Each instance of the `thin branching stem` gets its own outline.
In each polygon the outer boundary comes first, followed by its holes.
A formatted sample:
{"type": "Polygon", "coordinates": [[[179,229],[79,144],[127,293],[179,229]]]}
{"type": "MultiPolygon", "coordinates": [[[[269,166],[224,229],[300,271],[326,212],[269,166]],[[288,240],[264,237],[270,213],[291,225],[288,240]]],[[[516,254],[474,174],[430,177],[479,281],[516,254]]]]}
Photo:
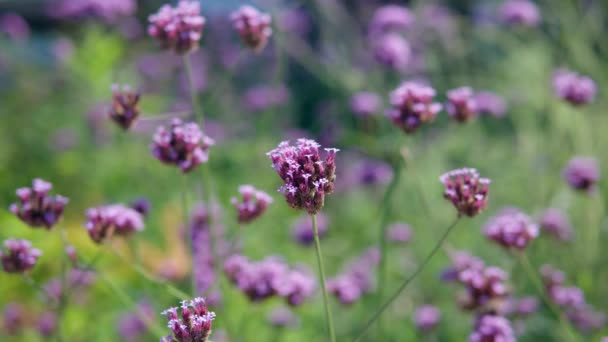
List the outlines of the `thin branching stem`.
{"type": "Polygon", "coordinates": [[[191,64],[190,57],[189,53],[183,56],[183,62],[189,85],[189,89],[192,107],[192,110],[196,119],[201,127],[202,129],[204,126],[204,114],[199,104],[197,93],[194,80],[193,70],[191,64]]]}
{"type": "Polygon", "coordinates": [[[321,281],[321,285],[326,316],[329,333],[331,342],[336,342],[336,338],[331,311],[330,309],[329,298],[326,285],[326,280],[320,242],[318,232],[316,215],[311,215],[315,241],[316,254],[321,281]]]}

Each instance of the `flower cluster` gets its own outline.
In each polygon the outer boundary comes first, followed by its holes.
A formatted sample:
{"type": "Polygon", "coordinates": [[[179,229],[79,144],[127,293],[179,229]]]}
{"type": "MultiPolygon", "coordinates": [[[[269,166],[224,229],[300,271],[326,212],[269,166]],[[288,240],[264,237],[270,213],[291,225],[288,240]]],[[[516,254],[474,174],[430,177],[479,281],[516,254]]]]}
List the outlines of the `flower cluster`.
{"type": "Polygon", "coordinates": [[[332,294],[344,305],[349,305],[354,303],[364,295],[372,291],[373,284],[372,282],[373,276],[372,271],[379,261],[379,251],[375,248],[370,248],[365,253],[350,264],[345,272],[327,281],[327,289],[332,294]]]}
{"type": "Polygon", "coordinates": [[[477,170],[470,168],[463,168],[450,171],[444,174],[440,177],[440,181],[444,184],[445,189],[444,193],[444,197],[452,202],[452,203],[458,211],[459,215],[464,215],[472,217],[480,213],[486,208],[488,200],[488,195],[490,180],[486,178],[481,178],[477,170]]]}
{"type": "Polygon", "coordinates": [[[475,99],[473,90],[469,87],[461,87],[448,91],[447,95],[448,101],[446,105],[446,111],[450,117],[459,122],[465,122],[477,116],[478,110],[477,103],[475,99]]]}
{"type": "Polygon", "coordinates": [[[409,242],[412,236],[412,233],[410,225],[405,223],[395,223],[387,227],[387,234],[386,238],[390,241],[397,243],[405,243],[409,242]]]}
{"type": "Polygon", "coordinates": [[[394,33],[388,33],[373,41],[373,47],[374,57],[377,62],[391,69],[401,71],[405,69],[409,62],[411,57],[411,49],[409,43],[401,35],[394,33]]]}
{"type": "Polygon", "coordinates": [[[491,315],[483,315],[477,318],[474,330],[469,337],[468,342],[516,342],[515,334],[508,319],[501,316],[491,315]]]}
{"type": "Polygon", "coordinates": [[[485,267],[485,263],[481,259],[463,251],[456,251],[451,256],[452,265],[444,270],[441,275],[441,280],[448,282],[454,282],[460,280],[460,274],[465,271],[470,269],[475,270],[481,270],[485,267]]]}
{"type": "Polygon", "coordinates": [[[488,91],[481,91],[476,93],[473,98],[477,106],[477,111],[481,114],[485,114],[490,115],[497,118],[502,117],[505,115],[507,108],[506,104],[503,98],[496,94],[488,91]]]}
{"type": "Polygon", "coordinates": [[[351,98],[350,101],[350,107],[353,113],[362,118],[369,117],[379,112],[382,105],[382,101],[380,97],[375,93],[367,91],[356,92],[351,98]]]}
{"type": "Polygon", "coordinates": [[[16,193],[19,198],[19,203],[13,203],[8,209],[25,223],[33,227],[44,227],[48,229],[52,228],[61,218],[65,207],[68,203],[68,199],[59,195],[51,196],[47,193],[52,189],[52,184],[41,179],[37,178],[32,181],[32,188],[23,187],[16,190],[16,193]]]}
{"type": "Polygon", "coordinates": [[[420,125],[433,121],[437,114],[442,109],[442,105],[432,101],[436,93],[432,87],[427,86],[414,82],[405,82],[390,93],[390,103],[392,108],[388,110],[386,114],[393,122],[398,127],[407,133],[412,133],[416,131],[420,125]]]}
{"type": "Polygon", "coordinates": [[[555,208],[547,208],[542,214],[540,220],[540,226],[542,230],[552,235],[557,239],[566,241],[572,239],[573,229],[571,224],[566,214],[559,209],[555,208]]]}
{"type": "Polygon", "coordinates": [[[231,16],[231,20],[243,43],[256,52],[261,51],[267,44],[269,39],[272,34],[271,21],[271,17],[268,13],[263,13],[251,6],[247,5],[243,5],[235,12],[231,16]]]}
{"type": "Polygon", "coordinates": [[[140,213],[132,209],[121,204],[114,204],[88,209],[86,213],[87,219],[85,227],[93,241],[99,243],[115,234],[123,236],[127,236],[144,229],[143,217],[140,213]]]}
{"type": "Polygon", "coordinates": [[[208,310],[205,300],[201,297],[197,297],[190,301],[183,301],[181,307],[181,316],[178,316],[178,307],[169,308],[161,313],[168,319],[168,327],[172,330],[172,334],[162,339],[161,341],[172,342],[207,342],[211,333],[212,327],[212,323],[215,318],[215,313],[208,310]]]}
{"type": "Polygon", "coordinates": [[[374,14],[369,26],[369,34],[373,37],[384,34],[388,32],[400,32],[406,30],[411,27],[414,22],[414,16],[408,8],[397,5],[386,5],[377,9],[374,14]]]}
{"type": "Polygon", "coordinates": [[[325,195],[333,193],[334,187],[336,166],[335,161],[336,154],[339,150],[335,148],[325,148],[326,153],[325,160],[322,160],[319,151],[320,145],[313,140],[299,138],[293,147],[288,141],[281,142],[277,148],[267,153],[273,164],[275,170],[283,180],[284,184],[279,190],[285,197],[288,204],[294,209],[305,209],[309,214],[314,215],[324,206],[325,195]]]}
{"type": "Polygon", "coordinates": [[[559,69],[553,74],[553,86],[555,94],[559,97],[573,105],[578,106],[592,102],[597,91],[595,82],[590,78],[586,76],[583,76],[569,70],[559,69]]]}
{"type": "Polygon", "coordinates": [[[127,86],[121,87],[117,85],[112,85],[113,99],[109,114],[110,118],[123,129],[128,130],[139,116],[140,112],[139,105],[138,105],[140,98],[140,93],[132,90],[127,86]]]}
{"type": "Polygon", "coordinates": [[[568,184],[574,189],[590,193],[594,192],[600,177],[600,172],[598,163],[596,159],[591,157],[586,157],[578,156],[572,158],[564,170],[563,175],[568,184]]]}
{"type": "Polygon", "coordinates": [[[235,207],[238,213],[238,222],[243,223],[249,223],[251,222],[263,214],[266,210],[268,206],[274,200],[268,194],[249,185],[243,185],[239,187],[239,192],[241,195],[241,201],[235,197],[231,198],[231,202],[235,207]]]}
{"type": "Polygon", "coordinates": [[[539,232],[538,225],[534,223],[530,217],[518,209],[508,208],[503,210],[495,216],[489,220],[484,229],[484,232],[487,238],[496,242],[506,248],[525,249],[530,242],[538,236],[539,232]]]}
{"type": "MultiPolygon", "coordinates": [[[[299,243],[305,246],[311,245],[314,241],[314,233],[311,218],[307,215],[301,215],[293,225],[292,234],[294,240],[299,243]]],[[[329,221],[326,215],[322,213],[318,213],[316,219],[317,217],[317,226],[319,238],[321,238],[326,235],[329,228],[329,221]]]]}
{"type": "Polygon", "coordinates": [[[439,323],[441,318],[441,313],[438,308],[432,305],[424,305],[416,309],[414,316],[414,322],[417,328],[418,329],[424,332],[432,331],[439,323]]]}
{"type": "Polygon", "coordinates": [[[33,268],[37,262],[38,259],[42,253],[40,250],[32,247],[30,241],[15,239],[8,239],[4,241],[4,246],[7,250],[0,250],[0,261],[5,272],[10,273],[23,273],[33,268]]]}
{"type": "Polygon", "coordinates": [[[537,7],[534,3],[528,0],[508,0],[499,8],[499,15],[503,22],[510,24],[520,25],[533,27],[539,23],[541,18],[539,9],[537,7]]]}
{"type": "Polygon", "coordinates": [[[159,41],[162,49],[170,49],[181,56],[198,48],[198,42],[201,38],[206,19],[200,15],[200,5],[199,1],[194,1],[180,0],[176,7],[172,7],[169,5],[163,5],[156,14],[149,16],[149,22],[148,33],[159,41]]]}
{"type": "Polygon", "coordinates": [[[285,298],[288,304],[295,306],[302,304],[303,301],[313,295],[316,288],[316,280],[307,269],[297,268],[290,269],[288,265],[282,260],[276,257],[269,257],[257,262],[250,261],[244,256],[235,254],[228,258],[224,264],[224,270],[229,279],[252,301],[260,301],[276,295],[285,298]]]}
{"type": "Polygon", "coordinates": [[[208,161],[210,146],[214,145],[214,140],[204,134],[200,128],[196,123],[183,123],[178,119],[173,119],[168,129],[163,126],[158,127],[153,139],[153,143],[151,147],[153,156],[162,162],[168,164],[173,164],[179,167],[185,173],[190,171],[199,165],[208,161]]]}

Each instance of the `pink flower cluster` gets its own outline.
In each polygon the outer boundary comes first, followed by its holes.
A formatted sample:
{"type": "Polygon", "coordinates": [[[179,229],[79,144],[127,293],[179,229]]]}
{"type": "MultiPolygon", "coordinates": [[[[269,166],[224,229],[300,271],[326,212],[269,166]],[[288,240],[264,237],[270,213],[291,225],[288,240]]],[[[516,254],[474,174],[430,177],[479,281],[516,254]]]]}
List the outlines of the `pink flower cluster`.
{"type": "Polygon", "coordinates": [[[172,330],[172,334],[160,340],[167,342],[204,342],[208,341],[212,328],[212,323],[216,316],[214,312],[208,310],[205,300],[201,297],[197,297],[190,301],[183,301],[181,307],[181,315],[178,316],[178,307],[172,307],[162,312],[168,320],[168,328],[172,330]]]}
{"type": "Polygon", "coordinates": [[[531,241],[538,237],[539,233],[539,228],[537,224],[533,222],[530,217],[518,209],[510,208],[506,208],[489,220],[484,229],[485,235],[490,239],[496,242],[506,248],[525,249],[531,241]]]}
{"type": "Polygon", "coordinates": [[[209,148],[215,143],[213,139],[205,135],[196,123],[184,123],[179,119],[173,119],[168,129],[163,126],[158,127],[153,139],[153,142],[151,147],[153,156],[165,164],[173,164],[179,167],[185,173],[190,171],[199,165],[208,161],[209,155],[209,148]]]}
{"type": "Polygon", "coordinates": [[[517,342],[513,329],[509,320],[501,316],[485,314],[479,317],[476,322],[474,330],[469,337],[468,342],[517,342]]]}
{"type": "Polygon", "coordinates": [[[250,223],[264,213],[269,205],[274,200],[268,194],[249,185],[243,185],[239,187],[239,192],[241,195],[241,200],[234,197],[230,200],[237,210],[238,214],[238,222],[243,223],[250,223]]]}
{"type": "Polygon", "coordinates": [[[160,43],[161,49],[170,49],[181,56],[198,48],[198,43],[202,36],[202,32],[206,21],[204,17],[200,15],[200,1],[194,1],[180,0],[176,7],[172,7],[167,4],[162,6],[156,14],[149,16],[149,20],[150,24],[148,28],[149,35],[157,39],[160,43]]]}
{"type": "Polygon", "coordinates": [[[477,102],[475,98],[473,90],[469,87],[461,87],[448,91],[447,95],[448,101],[446,105],[446,111],[451,118],[459,122],[466,122],[478,115],[478,109],[477,102]]]}
{"type": "Polygon", "coordinates": [[[484,210],[487,205],[490,180],[486,178],[481,178],[476,169],[470,168],[463,168],[450,171],[444,174],[440,177],[440,181],[445,185],[444,197],[452,202],[460,215],[465,215],[471,217],[475,216],[484,210]]]}
{"type": "Polygon", "coordinates": [[[231,15],[231,20],[243,43],[250,48],[257,52],[261,51],[267,44],[269,39],[272,34],[271,21],[272,20],[270,15],[259,11],[253,7],[248,5],[244,5],[231,15]]]}
{"type": "Polygon", "coordinates": [[[438,308],[432,305],[427,305],[420,306],[420,307],[416,309],[414,316],[414,322],[417,328],[418,329],[424,332],[428,332],[432,330],[439,324],[441,317],[441,313],[438,308]]]}
{"type": "Polygon", "coordinates": [[[8,239],[4,241],[4,246],[7,250],[0,250],[0,261],[5,272],[10,273],[23,273],[32,269],[35,265],[42,252],[31,245],[30,241],[15,239],[8,239]]]}
{"type": "Polygon", "coordinates": [[[375,248],[370,248],[365,253],[350,264],[345,272],[327,281],[327,289],[332,294],[344,305],[348,305],[352,304],[358,300],[364,295],[372,291],[373,283],[372,284],[373,275],[372,273],[374,268],[378,263],[380,258],[379,251],[375,248]]]}
{"type": "Polygon", "coordinates": [[[133,91],[127,86],[123,86],[113,85],[112,89],[113,95],[113,99],[109,114],[110,118],[123,129],[128,130],[139,116],[140,112],[138,103],[140,98],[139,92],[133,91]]]}
{"type": "Polygon", "coordinates": [[[85,227],[93,241],[97,243],[100,243],[114,235],[128,236],[135,232],[142,231],[144,228],[143,218],[141,214],[133,209],[120,204],[114,204],[112,205],[103,206],[88,209],[86,213],[87,217],[87,221],[85,227]]]}
{"type": "Polygon", "coordinates": [[[563,172],[563,176],[566,181],[573,189],[589,193],[593,193],[597,187],[597,183],[600,178],[600,172],[598,162],[594,157],[575,156],[570,160],[563,172]]]}
{"type": "Polygon", "coordinates": [[[52,184],[41,179],[37,178],[32,181],[32,188],[23,187],[16,190],[16,193],[19,198],[19,202],[12,204],[9,208],[10,211],[25,223],[33,227],[44,227],[49,230],[61,219],[65,206],[69,201],[67,198],[59,195],[51,196],[47,193],[52,189],[52,184]]]}
{"type": "Polygon", "coordinates": [[[407,133],[413,133],[423,124],[428,123],[434,120],[438,112],[442,109],[442,105],[432,101],[436,93],[432,87],[427,86],[414,82],[405,82],[390,93],[390,103],[392,108],[387,111],[387,115],[393,122],[398,127],[407,133]]]}
{"type": "Polygon", "coordinates": [[[590,78],[568,70],[560,69],[553,74],[553,87],[556,95],[565,100],[573,105],[578,106],[592,102],[596,94],[597,90],[595,82],[590,78]]]}
{"type": "Polygon", "coordinates": [[[573,227],[565,213],[559,209],[555,208],[547,208],[542,214],[540,221],[540,226],[543,231],[552,235],[556,238],[562,240],[566,241],[572,239],[573,231],[573,227]]]}

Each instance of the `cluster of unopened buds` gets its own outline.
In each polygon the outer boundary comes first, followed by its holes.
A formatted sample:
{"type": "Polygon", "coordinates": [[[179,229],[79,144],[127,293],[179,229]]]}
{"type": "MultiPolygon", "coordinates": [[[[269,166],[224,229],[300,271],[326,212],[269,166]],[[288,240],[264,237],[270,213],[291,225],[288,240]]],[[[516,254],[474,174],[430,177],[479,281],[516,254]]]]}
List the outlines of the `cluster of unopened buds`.
{"type": "Polygon", "coordinates": [[[405,82],[396,89],[390,94],[390,103],[392,108],[388,110],[386,114],[393,122],[398,127],[407,133],[413,133],[423,124],[428,123],[433,121],[438,113],[442,108],[441,104],[433,101],[436,91],[431,87],[415,82],[405,82]]]}
{"type": "Polygon", "coordinates": [[[23,187],[16,190],[16,193],[19,198],[19,202],[12,204],[8,209],[25,223],[32,227],[43,227],[50,230],[61,218],[65,207],[68,202],[68,198],[58,195],[52,196],[48,194],[52,188],[52,184],[41,179],[37,178],[33,180],[31,188],[23,187]]]}
{"type": "Polygon", "coordinates": [[[28,271],[34,267],[38,259],[42,253],[37,249],[32,247],[30,241],[15,239],[8,239],[4,241],[4,250],[0,249],[0,260],[3,270],[8,273],[23,273],[28,271]]]}
{"type": "Polygon", "coordinates": [[[243,5],[236,12],[232,13],[231,18],[232,22],[240,37],[242,42],[251,49],[257,52],[261,51],[267,44],[269,39],[272,34],[271,21],[271,17],[269,14],[260,12],[255,8],[248,5],[243,5]]]}
{"type": "Polygon", "coordinates": [[[140,93],[132,90],[127,86],[123,86],[113,85],[112,87],[113,97],[112,104],[109,111],[109,117],[123,129],[128,130],[140,115],[139,103],[140,97],[140,93]]]}
{"type": "Polygon", "coordinates": [[[243,185],[239,187],[239,192],[241,195],[241,200],[235,197],[230,200],[237,210],[238,214],[238,222],[243,223],[249,223],[262,215],[273,200],[267,193],[257,189],[250,185],[243,185]]]}
{"type": "Polygon", "coordinates": [[[168,319],[168,328],[172,331],[172,335],[167,336],[160,340],[163,342],[208,342],[212,329],[212,323],[216,316],[214,312],[208,310],[205,300],[201,297],[197,297],[190,301],[183,301],[181,307],[181,315],[178,315],[178,307],[169,308],[162,313],[168,319]]]}
{"type": "Polygon", "coordinates": [[[556,95],[571,104],[577,106],[585,105],[593,101],[597,91],[595,83],[592,79],[586,76],[579,75],[578,73],[563,69],[558,69],[553,76],[553,87],[556,95]]]}
{"type": "Polygon", "coordinates": [[[469,87],[461,87],[448,91],[447,95],[448,101],[446,105],[446,111],[450,117],[459,122],[465,122],[477,116],[478,110],[477,102],[475,98],[473,90],[469,87]]]}
{"type": "Polygon", "coordinates": [[[566,181],[573,189],[590,193],[595,192],[600,176],[600,172],[598,162],[594,157],[576,156],[571,159],[564,170],[563,175],[566,181]]]}
{"type": "Polygon", "coordinates": [[[202,36],[204,26],[206,21],[204,17],[200,15],[200,1],[194,1],[180,0],[175,8],[167,4],[162,6],[156,14],[149,16],[149,22],[148,33],[158,40],[162,49],[171,49],[177,54],[182,55],[195,50],[198,48],[198,43],[202,36]]]}
{"type": "Polygon", "coordinates": [[[477,170],[470,168],[463,168],[450,171],[444,174],[440,177],[440,181],[445,185],[444,197],[452,202],[452,203],[457,210],[459,215],[463,215],[471,217],[475,216],[484,210],[487,206],[490,180],[486,178],[481,178],[477,170]]]}
{"type": "Polygon", "coordinates": [[[85,227],[91,239],[96,243],[100,243],[114,235],[127,236],[144,229],[143,216],[137,211],[121,204],[114,204],[88,209],[86,213],[87,219],[85,227]]]}
{"type": "Polygon", "coordinates": [[[488,239],[492,240],[506,248],[525,249],[531,241],[535,239],[539,233],[539,227],[530,217],[518,209],[512,208],[506,208],[491,219],[484,228],[484,232],[488,239]]]}

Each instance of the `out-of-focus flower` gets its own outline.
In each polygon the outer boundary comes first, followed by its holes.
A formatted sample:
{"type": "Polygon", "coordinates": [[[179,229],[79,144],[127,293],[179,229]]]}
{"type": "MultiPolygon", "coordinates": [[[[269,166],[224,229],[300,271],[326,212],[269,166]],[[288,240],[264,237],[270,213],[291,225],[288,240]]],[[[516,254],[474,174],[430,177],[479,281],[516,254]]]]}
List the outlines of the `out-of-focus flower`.
{"type": "Polygon", "coordinates": [[[487,205],[490,180],[486,178],[481,178],[476,169],[468,168],[463,168],[450,171],[444,174],[440,177],[440,181],[445,185],[444,198],[450,200],[457,210],[459,215],[465,215],[471,217],[475,216],[484,210],[487,205]]]}
{"type": "Polygon", "coordinates": [[[304,11],[300,9],[287,8],[279,13],[277,20],[277,24],[281,30],[287,32],[298,35],[303,36],[309,33],[311,29],[311,19],[309,15],[304,11]]]}
{"type": "Polygon", "coordinates": [[[121,315],[118,321],[118,332],[121,338],[126,342],[133,342],[142,341],[148,331],[147,323],[142,318],[142,316],[150,321],[154,321],[156,315],[152,306],[146,302],[140,302],[133,311],[121,315]]]}
{"type": "Polygon", "coordinates": [[[271,21],[272,20],[270,15],[259,11],[254,7],[247,5],[243,5],[235,12],[231,14],[231,20],[241,39],[244,44],[256,52],[260,52],[267,44],[269,39],[272,34],[271,21]]]}
{"type": "Polygon", "coordinates": [[[541,268],[541,274],[544,285],[550,299],[562,308],[571,309],[579,308],[585,306],[585,298],[582,290],[576,287],[568,287],[564,285],[566,279],[564,273],[556,269],[550,265],[543,265],[541,268]]]}
{"type": "Polygon", "coordinates": [[[589,77],[581,75],[575,72],[563,69],[558,69],[553,75],[553,86],[555,94],[559,97],[575,106],[580,106],[592,102],[597,91],[595,82],[589,77]]]}
{"type": "Polygon", "coordinates": [[[86,213],[87,217],[87,221],[85,227],[93,241],[99,243],[113,235],[128,236],[144,229],[143,218],[141,214],[133,209],[120,204],[114,204],[88,209],[86,213]]]}
{"type": "Polygon", "coordinates": [[[180,0],[177,5],[173,7],[167,4],[163,5],[156,14],[149,16],[149,20],[150,24],[148,28],[149,35],[157,39],[162,49],[172,49],[176,54],[181,55],[194,51],[198,48],[198,43],[202,36],[204,26],[206,21],[204,17],[200,15],[200,2],[196,1],[180,0]]]}
{"type": "Polygon", "coordinates": [[[597,182],[599,181],[600,175],[599,167],[597,159],[590,157],[577,156],[572,158],[564,170],[563,175],[568,184],[574,189],[590,193],[594,192],[597,186],[597,182]]]}
{"type": "Polygon", "coordinates": [[[541,19],[541,15],[539,9],[533,2],[526,0],[506,0],[499,9],[499,15],[501,20],[506,23],[509,24],[528,26],[532,27],[538,25],[541,19]]]}
{"type": "Polygon", "coordinates": [[[210,146],[214,145],[214,140],[204,134],[197,123],[183,123],[178,119],[173,119],[169,128],[162,126],[158,127],[153,139],[153,143],[151,147],[153,156],[165,164],[173,164],[179,167],[185,173],[190,171],[199,165],[208,161],[210,146]]]}
{"type": "Polygon", "coordinates": [[[477,116],[478,109],[472,89],[469,87],[461,87],[448,91],[447,95],[448,101],[446,105],[446,111],[450,117],[459,122],[465,122],[477,116]]]}
{"type": "Polygon", "coordinates": [[[400,243],[405,243],[409,242],[412,236],[412,233],[410,225],[403,223],[396,223],[391,225],[387,229],[387,239],[393,242],[400,243]]]}
{"type": "Polygon", "coordinates": [[[506,208],[489,220],[484,229],[484,234],[490,239],[507,248],[525,249],[531,241],[535,239],[539,233],[539,229],[537,224],[533,222],[531,218],[520,210],[512,208],[506,208]]]}
{"type": "Polygon", "coordinates": [[[114,23],[120,17],[133,15],[137,8],[136,0],[62,0],[57,3],[55,1],[49,9],[49,13],[52,17],[64,19],[68,19],[86,17],[97,17],[109,23],[114,23]]]}
{"type": "Polygon", "coordinates": [[[108,114],[111,119],[122,128],[125,130],[129,129],[139,116],[140,111],[138,103],[140,99],[140,93],[135,91],[131,90],[129,86],[124,86],[112,85],[113,99],[111,107],[108,114]]]}
{"type": "Polygon", "coordinates": [[[459,281],[461,273],[467,270],[477,271],[481,271],[485,267],[485,263],[480,259],[472,255],[467,252],[461,251],[456,251],[451,256],[452,266],[447,268],[442,272],[441,277],[442,281],[450,282],[459,281]]]}
{"type": "Polygon", "coordinates": [[[243,185],[239,187],[239,192],[241,195],[241,201],[235,197],[230,200],[237,210],[238,214],[238,223],[249,223],[262,215],[273,200],[268,194],[249,185],[243,185]]]}
{"type": "Polygon", "coordinates": [[[275,279],[275,284],[272,285],[276,290],[277,294],[285,299],[288,304],[292,306],[297,306],[302,304],[307,299],[308,299],[314,295],[316,288],[316,280],[311,271],[307,267],[301,266],[290,270],[283,274],[282,277],[275,279]]]}
{"type": "Polygon", "coordinates": [[[369,293],[372,289],[373,270],[380,260],[379,251],[375,248],[370,248],[351,263],[343,273],[327,281],[327,290],[332,294],[344,305],[349,305],[357,301],[363,295],[369,293]]]}
{"type": "Polygon", "coordinates": [[[497,118],[503,117],[506,113],[507,107],[505,102],[503,98],[496,94],[492,92],[486,91],[481,91],[476,93],[473,97],[474,102],[476,103],[478,112],[482,114],[490,115],[497,118]]]}
{"type": "Polygon", "coordinates": [[[568,311],[567,316],[568,318],[578,330],[584,333],[590,333],[596,330],[602,329],[606,325],[607,319],[605,314],[601,312],[595,310],[586,305],[584,306],[578,307],[568,311]]]}
{"type": "Polygon", "coordinates": [[[336,163],[334,158],[339,150],[335,148],[325,148],[326,153],[325,160],[322,160],[319,151],[320,145],[313,140],[300,138],[293,147],[288,141],[281,142],[277,148],[270,151],[266,154],[272,161],[275,170],[285,183],[279,190],[285,197],[287,202],[292,208],[305,210],[312,215],[316,214],[324,205],[325,195],[331,194],[334,189],[336,163]]]}
{"type": "Polygon", "coordinates": [[[424,305],[416,309],[414,316],[414,322],[417,328],[422,331],[427,332],[432,330],[439,324],[441,317],[441,313],[438,308],[432,305],[424,305]]]}
{"type": "Polygon", "coordinates": [[[515,334],[508,319],[500,316],[492,315],[483,315],[477,319],[474,330],[469,337],[468,342],[516,342],[515,334]]]}
{"type": "Polygon", "coordinates": [[[268,320],[273,327],[283,328],[294,327],[298,325],[298,318],[290,308],[286,307],[278,307],[272,311],[268,317],[268,320]]]}
{"type": "Polygon", "coordinates": [[[400,35],[395,33],[388,33],[380,37],[372,42],[374,57],[377,62],[389,68],[399,71],[403,71],[407,66],[411,56],[411,49],[407,40],[400,35]]]}
{"type": "Polygon", "coordinates": [[[61,64],[66,64],[69,60],[73,54],[74,50],[74,45],[71,39],[64,37],[59,37],[53,41],[51,48],[51,52],[54,58],[61,64]]]}
{"type": "Polygon", "coordinates": [[[205,300],[201,297],[197,297],[190,301],[183,301],[181,305],[181,315],[178,317],[178,307],[172,307],[162,312],[166,317],[168,321],[168,327],[172,330],[172,334],[162,339],[166,341],[189,342],[207,342],[211,333],[212,327],[212,323],[216,316],[214,312],[208,310],[205,300]]]}
{"type": "Polygon", "coordinates": [[[151,206],[150,202],[147,198],[143,197],[141,197],[129,203],[129,207],[140,213],[143,217],[147,216],[149,214],[151,206]]]}
{"type": "Polygon", "coordinates": [[[414,16],[408,8],[397,5],[385,5],[376,10],[369,25],[369,33],[371,37],[390,32],[398,32],[406,30],[411,27],[415,20],[414,16]]]}
{"type": "Polygon", "coordinates": [[[509,292],[506,282],[508,274],[503,270],[497,267],[490,266],[480,270],[472,268],[466,269],[459,274],[459,282],[465,285],[466,292],[464,296],[460,299],[460,303],[464,309],[471,310],[477,310],[483,312],[495,312],[500,311],[509,292]]]}
{"type": "Polygon", "coordinates": [[[380,112],[382,105],[382,101],[380,97],[375,93],[367,91],[361,91],[361,92],[354,93],[350,100],[350,107],[353,113],[362,118],[369,117],[380,112]]]}
{"type": "Polygon", "coordinates": [[[42,337],[49,338],[54,335],[57,327],[57,317],[55,313],[50,311],[42,314],[37,318],[36,323],[36,330],[42,337]]]}
{"type": "MultiPolygon", "coordinates": [[[[310,246],[314,241],[314,234],[311,217],[307,215],[301,215],[293,225],[292,234],[294,240],[299,243],[306,246],[310,246]]],[[[326,215],[322,213],[317,213],[317,225],[319,238],[322,238],[326,235],[329,228],[329,221],[326,215]]]]}
{"type": "Polygon", "coordinates": [[[243,102],[247,110],[254,112],[261,112],[285,104],[289,99],[289,90],[283,85],[276,86],[266,85],[260,85],[247,90],[243,96],[243,102]]]}
{"type": "Polygon", "coordinates": [[[9,335],[17,335],[24,329],[26,321],[25,312],[23,308],[20,304],[11,302],[5,305],[3,312],[3,332],[5,332],[9,335]]]}
{"type": "Polygon", "coordinates": [[[405,133],[414,133],[420,125],[433,121],[437,114],[442,108],[441,104],[434,102],[435,90],[431,87],[414,82],[404,82],[390,94],[390,101],[392,108],[387,111],[387,115],[397,127],[401,128],[405,133]]]}
{"type": "Polygon", "coordinates": [[[42,253],[39,249],[33,248],[30,241],[15,239],[6,239],[4,243],[5,250],[0,250],[0,261],[5,272],[10,273],[25,273],[34,267],[38,259],[42,253]]]}
{"type": "Polygon", "coordinates": [[[9,38],[16,41],[20,41],[27,40],[30,33],[30,29],[28,24],[23,17],[16,13],[7,13],[0,16],[0,32],[7,34],[9,38]]]}
{"type": "Polygon", "coordinates": [[[47,193],[53,188],[52,184],[41,179],[37,178],[32,181],[32,188],[23,187],[16,190],[16,193],[19,198],[19,203],[13,203],[8,209],[25,223],[33,227],[43,227],[50,229],[61,219],[64,209],[69,200],[65,197],[59,195],[51,196],[47,193]]]}
{"type": "Polygon", "coordinates": [[[540,224],[541,230],[546,232],[554,236],[555,238],[566,241],[572,239],[573,229],[571,224],[566,214],[559,209],[555,208],[547,208],[542,214],[540,220],[540,224]]]}

